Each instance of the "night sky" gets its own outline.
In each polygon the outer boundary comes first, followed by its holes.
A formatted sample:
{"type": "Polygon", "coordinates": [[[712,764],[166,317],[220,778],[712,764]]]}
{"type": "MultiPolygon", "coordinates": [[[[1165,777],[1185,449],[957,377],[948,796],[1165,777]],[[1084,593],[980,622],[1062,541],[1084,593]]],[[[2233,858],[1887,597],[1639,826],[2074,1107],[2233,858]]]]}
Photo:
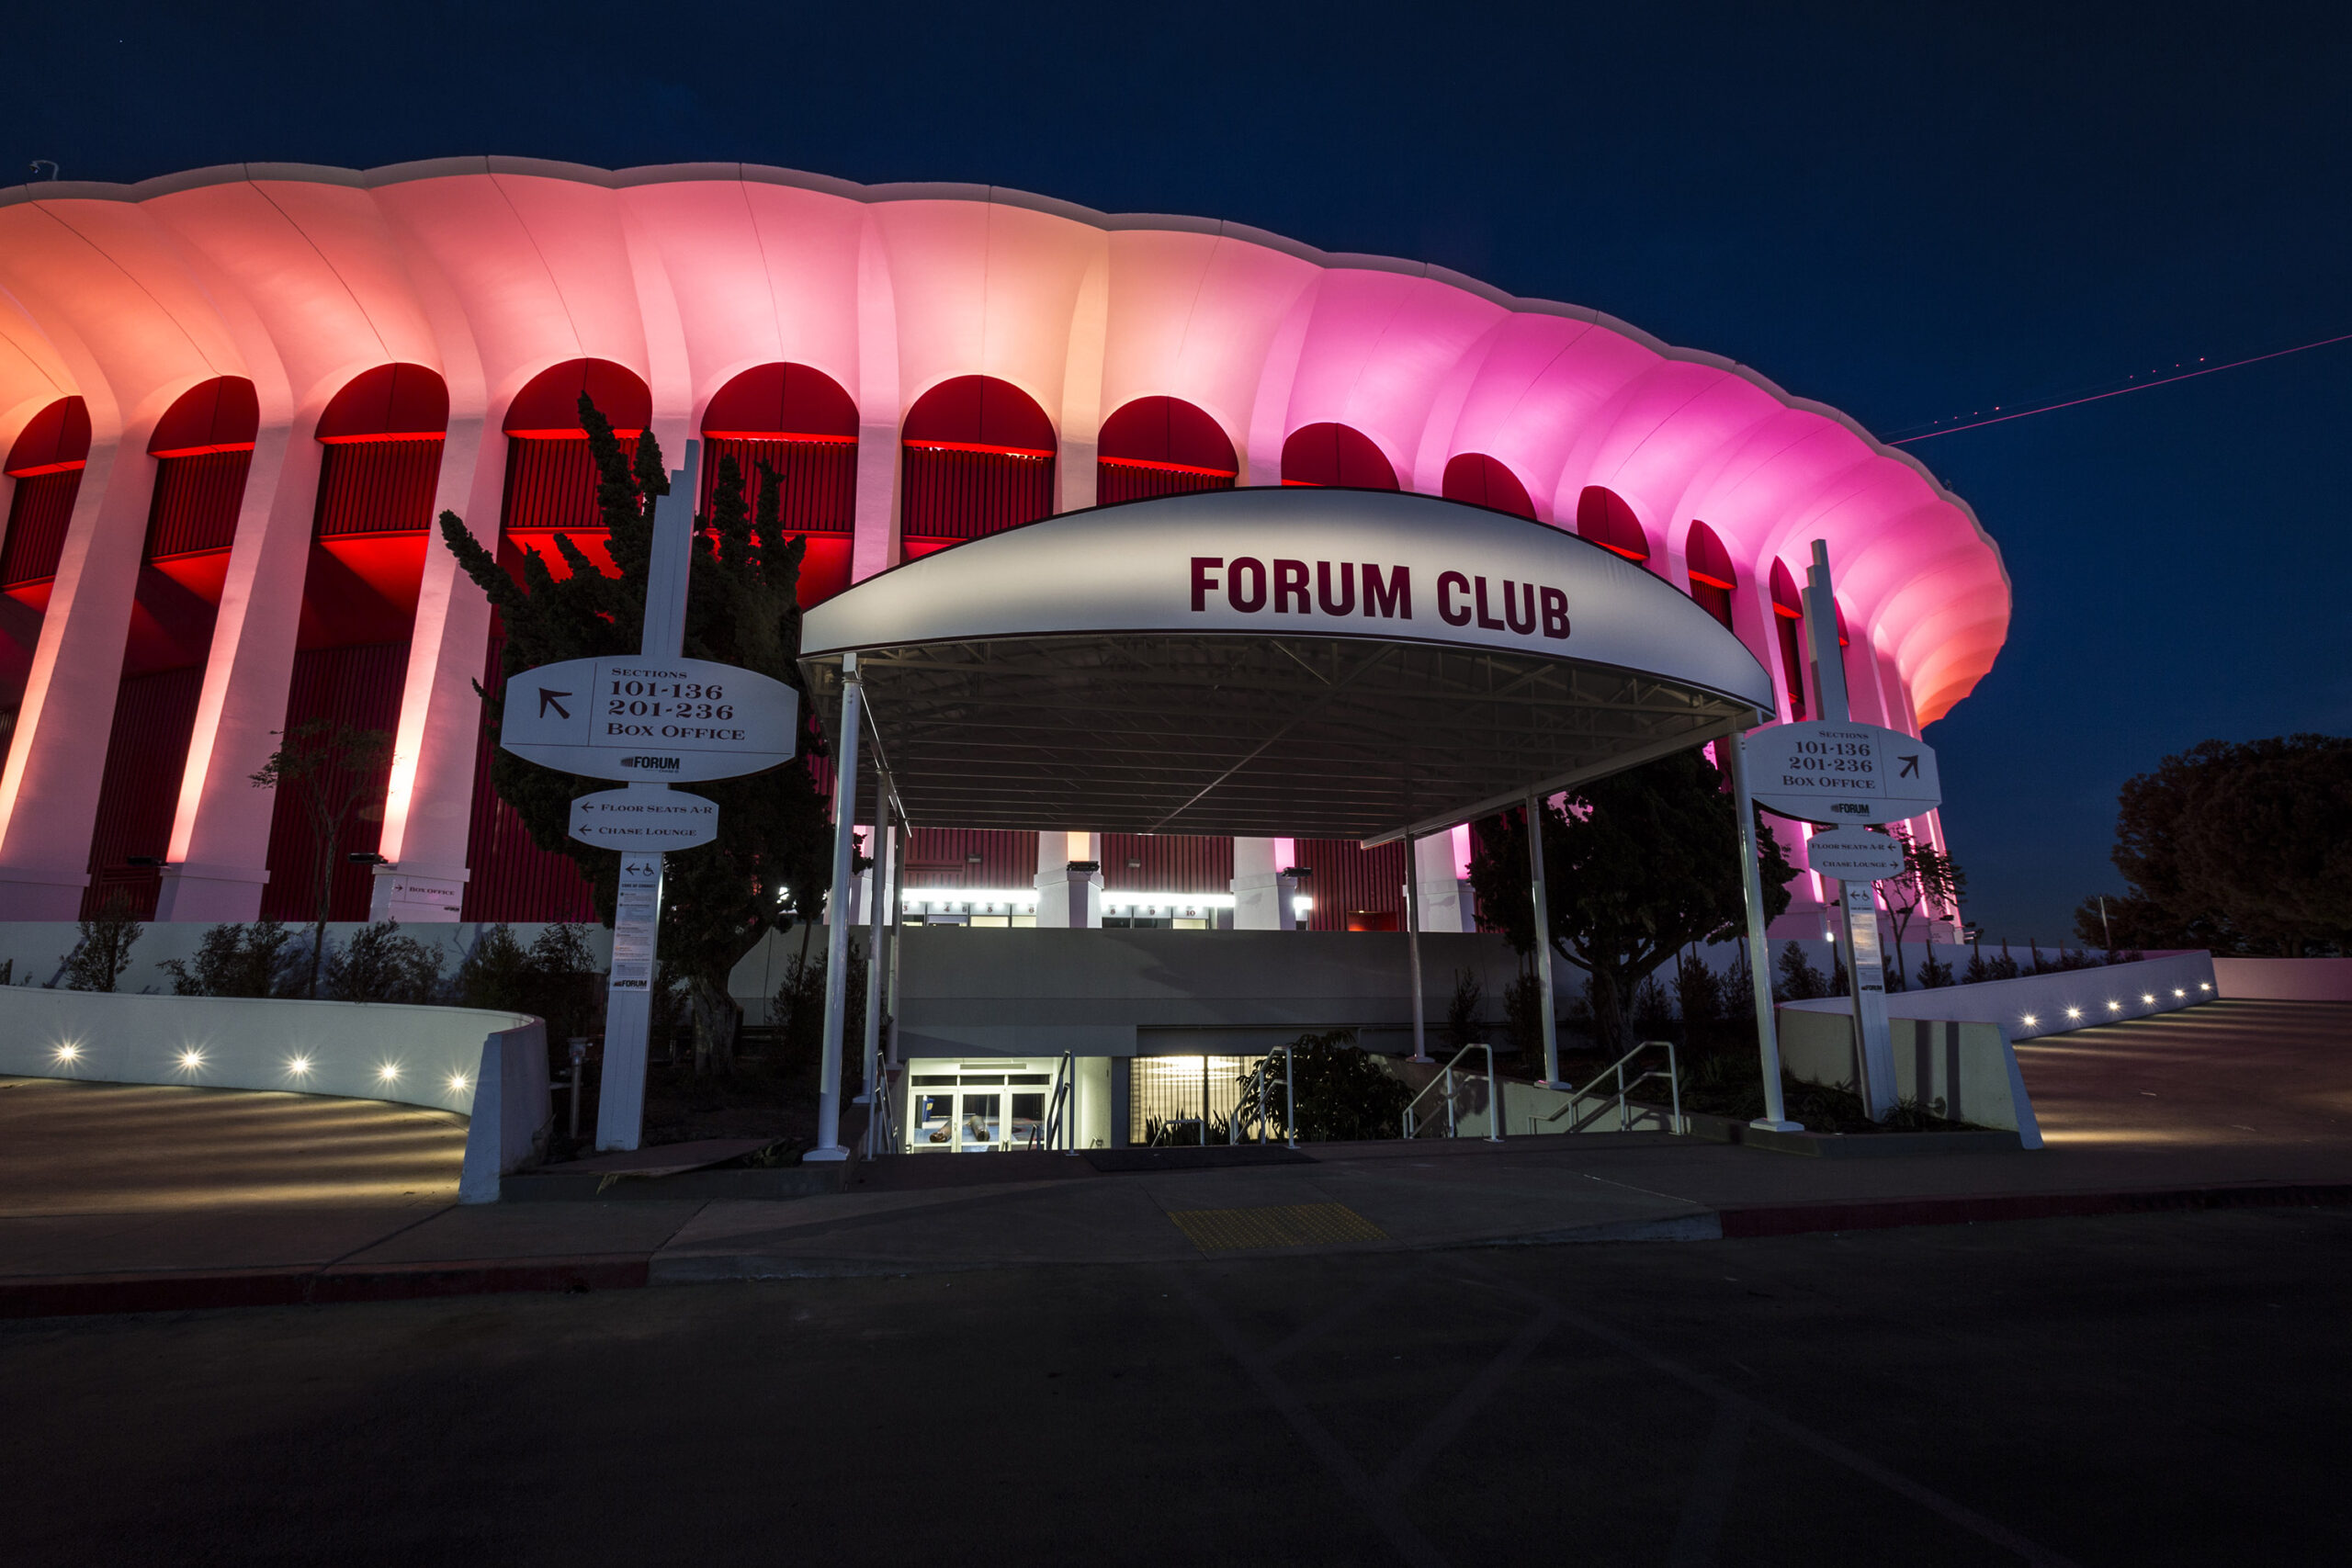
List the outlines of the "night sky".
{"type": "MultiPolygon", "coordinates": [[[[1170,7],[1146,19],[1125,7],[764,7],[738,16],[685,7],[412,4],[397,7],[53,6],[7,24],[0,179],[52,158],[69,178],[124,181],[238,160],[369,165],[488,152],[609,166],[740,159],[873,182],[947,179],[1022,187],[1111,211],[1198,213],[1247,222],[1331,250],[1391,254],[1450,265],[1514,292],[1595,306],[1672,342],[1725,354],[1885,434],[2120,385],[2132,374],[2230,360],[2352,332],[2352,6],[1913,6],[1170,7]]],[[[2343,475],[2352,445],[2352,343],[1922,444],[1911,448],[1977,511],[2004,552],[2017,596],[2009,644],[1978,692],[1933,728],[1972,913],[1996,937],[2058,939],[2083,895],[2118,884],[2107,863],[2117,784],[2199,739],[2352,729],[2352,639],[2343,606],[2352,565],[2343,475]]]]}

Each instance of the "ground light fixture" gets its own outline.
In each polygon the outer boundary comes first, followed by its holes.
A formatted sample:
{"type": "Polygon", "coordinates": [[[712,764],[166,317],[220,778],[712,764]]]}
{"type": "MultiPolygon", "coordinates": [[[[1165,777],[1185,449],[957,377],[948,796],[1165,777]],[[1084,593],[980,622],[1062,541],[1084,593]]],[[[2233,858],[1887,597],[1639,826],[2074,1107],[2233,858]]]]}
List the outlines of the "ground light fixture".
{"type": "Polygon", "coordinates": [[[2122,1009],[2122,1003],[2110,999],[2106,1005],[2110,1012],[2120,1012],[2122,1009]]]}
{"type": "Polygon", "coordinates": [[[400,1069],[397,1064],[386,1063],[379,1066],[377,1075],[380,1082],[389,1083],[396,1081],[400,1075],[400,1069]]]}
{"type": "Polygon", "coordinates": [[[289,1059],[287,1065],[288,1072],[297,1077],[306,1076],[310,1071],[312,1065],[307,1056],[297,1056],[289,1059]]]}
{"type": "Polygon", "coordinates": [[[469,1080],[464,1073],[455,1073],[450,1076],[449,1086],[452,1092],[462,1093],[468,1089],[469,1080]]]}
{"type": "Polygon", "coordinates": [[[2185,998],[2187,993],[2185,989],[2176,987],[2173,991],[2173,995],[2177,998],[2185,998]]]}
{"type": "Polygon", "coordinates": [[[2038,1020],[2036,1016],[2031,1014],[2023,1015],[2023,1022],[2029,1027],[2038,1027],[2038,1020]]]}
{"type": "Polygon", "coordinates": [[[2211,983],[2199,983],[2199,990],[2210,992],[2213,988],[2211,983]]]}
{"type": "Polygon", "coordinates": [[[203,1054],[198,1050],[191,1048],[181,1051],[177,1058],[178,1064],[183,1069],[192,1071],[201,1067],[205,1059],[203,1054]]]}
{"type": "Polygon", "coordinates": [[[2071,1020],[2079,1020],[2082,1015],[2080,1008],[2068,1007],[2064,1010],[2066,1017],[2071,1020]]]}
{"type": "Polygon", "coordinates": [[[54,1059],[61,1064],[73,1064],[77,1060],[82,1052],[77,1044],[69,1043],[57,1045],[53,1051],[54,1059]]]}
{"type": "Polygon", "coordinates": [[[2153,994],[2143,994],[2142,998],[2143,1003],[2146,1005],[2154,1005],[2156,999],[2153,994]]]}

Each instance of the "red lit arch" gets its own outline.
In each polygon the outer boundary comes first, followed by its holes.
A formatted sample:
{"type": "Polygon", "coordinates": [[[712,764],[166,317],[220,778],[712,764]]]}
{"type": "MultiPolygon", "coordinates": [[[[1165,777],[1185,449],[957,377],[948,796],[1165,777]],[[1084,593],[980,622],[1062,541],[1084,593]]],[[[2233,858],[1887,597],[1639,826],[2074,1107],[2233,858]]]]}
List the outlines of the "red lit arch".
{"type": "Polygon", "coordinates": [[[332,446],[413,440],[440,441],[446,436],[449,402],[446,383],[437,373],[423,366],[395,363],[378,367],[362,373],[335,395],[322,414],[316,434],[318,441],[332,446]]]}
{"type": "Polygon", "coordinates": [[[1646,536],[1631,506],[1613,491],[1600,486],[1587,486],[1579,494],[1577,513],[1577,534],[1635,563],[1647,564],[1650,554],[1646,536]]]}
{"type": "Polygon", "coordinates": [[[181,458],[253,450],[258,429],[258,405],[254,384],[242,378],[220,377],[191,388],[175,400],[152,433],[148,451],[156,458],[181,458]]]}
{"type": "Polygon", "coordinates": [[[1693,521],[1686,543],[1686,563],[1692,597],[1728,630],[1733,629],[1733,594],[1739,583],[1730,555],[1715,534],[1705,523],[1693,521]]]}
{"type": "Polygon", "coordinates": [[[21,430],[6,458],[5,474],[14,481],[4,545],[0,545],[0,590],[38,610],[46,607],[91,443],[91,424],[84,399],[73,395],[50,403],[21,430]]]}
{"type": "Polygon", "coordinates": [[[910,410],[903,423],[904,482],[901,497],[901,539],[908,557],[919,556],[960,540],[991,534],[1049,515],[1054,510],[1056,435],[1051,422],[1035,401],[1015,386],[992,378],[970,375],[943,382],[923,394],[910,410]]]}
{"type": "Polygon", "coordinates": [[[1284,441],[1282,462],[1282,482],[1286,485],[1305,485],[1396,491],[1399,487],[1393,467],[1374,441],[1361,433],[1340,423],[1325,423],[1300,427],[1284,441]]]}
{"type": "Polygon", "coordinates": [[[804,608],[822,602],[849,586],[855,516],[858,413],[852,396],[829,375],[806,365],[774,363],[752,367],[734,377],[714,395],[705,411],[697,511],[707,516],[725,459],[732,457],[741,475],[746,504],[755,507],[762,465],[778,473],[783,534],[806,539],[797,598],[804,608]]]}
{"type": "Polygon", "coordinates": [[[1464,453],[1449,459],[1441,486],[1443,498],[1511,513],[1531,520],[1538,517],[1531,496],[1518,478],[1498,460],[1482,454],[1464,453]]]}
{"type": "Polygon", "coordinates": [[[1775,559],[1769,578],[1781,667],[1782,683],[1792,719],[1801,720],[1807,716],[1804,672],[1804,666],[1800,632],[1804,614],[1801,595],[1791,573],[1783,563],[1775,559]]]}
{"type": "Polygon", "coordinates": [[[1238,475],[1238,462],[1230,438],[1210,415],[1193,404],[1171,397],[1153,396],[1128,402],[1103,423],[1098,441],[1097,502],[1105,504],[1196,491],[1230,489],[1238,475]]]}
{"type": "Polygon", "coordinates": [[[578,400],[583,391],[621,438],[638,436],[650,423],[650,392],[645,382],[631,370],[607,360],[583,358],[556,364],[537,375],[519,391],[508,408],[502,428],[507,436],[541,440],[585,440],[585,431],[580,422],[578,400]]]}

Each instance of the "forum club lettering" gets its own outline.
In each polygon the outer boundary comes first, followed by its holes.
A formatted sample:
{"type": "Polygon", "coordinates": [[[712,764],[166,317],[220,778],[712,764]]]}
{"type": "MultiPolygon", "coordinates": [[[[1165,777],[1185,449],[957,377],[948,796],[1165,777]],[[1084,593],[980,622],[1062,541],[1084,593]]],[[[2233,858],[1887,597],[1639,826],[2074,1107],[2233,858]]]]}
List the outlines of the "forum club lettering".
{"type": "MultiPolygon", "coordinates": [[[[1350,616],[1359,612],[1365,617],[1414,620],[1412,581],[1408,567],[1350,562],[1196,556],[1191,558],[1191,606],[1194,613],[1206,613],[1209,594],[1221,592],[1234,612],[1350,616]]],[[[1559,588],[1502,580],[1495,594],[1487,578],[1447,570],[1436,577],[1438,616],[1451,627],[1476,625],[1481,629],[1565,639],[1571,634],[1566,596],[1559,588]]]]}

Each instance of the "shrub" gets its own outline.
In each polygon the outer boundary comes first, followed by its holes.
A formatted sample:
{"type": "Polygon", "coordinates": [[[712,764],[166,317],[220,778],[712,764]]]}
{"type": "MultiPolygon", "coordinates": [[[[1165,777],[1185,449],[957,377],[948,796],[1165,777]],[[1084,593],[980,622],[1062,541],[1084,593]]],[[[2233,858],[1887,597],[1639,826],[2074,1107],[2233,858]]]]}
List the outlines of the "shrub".
{"type": "Polygon", "coordinates": [[[128,895],[119,890],[109,896],[97,917],[78,922],[78,941],[62,961],[66,989],[111,993],[129,964],[131,949],[144,931],[144,925],[130,917],[128,895]]]}
{"type": "Polygon", "coordinates": [[[1692,952],[1686,953],[1677,964],[1674,979],[1675,1002],[1685,1026],[1715,1021],[1723,1016],[1727,1003],[1721,979],[1692,952]]]}
{"type": "Polygon", "coordinates": [[[1817,967],[1812,964],[1798,942],[1792,940],[1785,944],[1778,963],[1780,984],[1775,987],[1777,999],[1783,1001],[1818,998],[1831,994],[1828,983],[1817,967]]]}
{"type": "Polygon", "coordinates": [[[1929,942],[1924,957],[1917,973],[1918,983],[1922,988],[1937,988],[1955,984],[1952,965],[1948,962],[1939,962],[1936,959],[1933,942],[1929,942]]]}
{"type": "Polygon", "coordinates": [[[356,932],[345,946],[326,955],[322,966],[323,989],[330,999],[349,1001],[428,1003],[438,1000],[443,956],[440,951],[399,933],[398,921],[388,919],[371,924],[356,932]]]}
{"type": "Polygon", "coordinates": [[[213,926],[202,938],[193,960],[166,959],[158,966],[172,976],[174,995],[240,998],[264,998],[287,995],[292,989],[305,950],[298,945],[297,934],[278,920],[264,919],[250,925],[229,923],[213,926]]]}
{"type": "Polygon", "coordinates": [[[1449,1003],[1446,1026],[1448,1042],[1455,1052],[1473,1044],[1485,1043],[1487,1032],[1480,1021],[1484,1001],[1483,986],[1471,969],[1464,968],[1456,972],[1453,994],[1449,1003]]]}
{"type": "Polygon", "coordinates": [[[1303,1034],[1291,1043],[1290,1077],[1297,1097],[1295,1118],[1279,1052],[1270,1054],[1254,1077],[1244,1082],[1238,1113],[1243,1125],[1253,1125],[1262,1113],[1271,1132],[1289,1126],[1302,1141],[1380,1140],[1398,1136],[1402,1113],[1412,1092],[1375,1057],[1355,1047],[1352,1028],[1322,1032],[1303,1034]]]}
{"type": "Polygon", "coordinates": [[[1676,1016],[1666,989],[1654,976],[1645,980],[1635,993],[1631,1020],[1638,1041],[1668,1039],[1674,1032],[1676,1016]]]}

